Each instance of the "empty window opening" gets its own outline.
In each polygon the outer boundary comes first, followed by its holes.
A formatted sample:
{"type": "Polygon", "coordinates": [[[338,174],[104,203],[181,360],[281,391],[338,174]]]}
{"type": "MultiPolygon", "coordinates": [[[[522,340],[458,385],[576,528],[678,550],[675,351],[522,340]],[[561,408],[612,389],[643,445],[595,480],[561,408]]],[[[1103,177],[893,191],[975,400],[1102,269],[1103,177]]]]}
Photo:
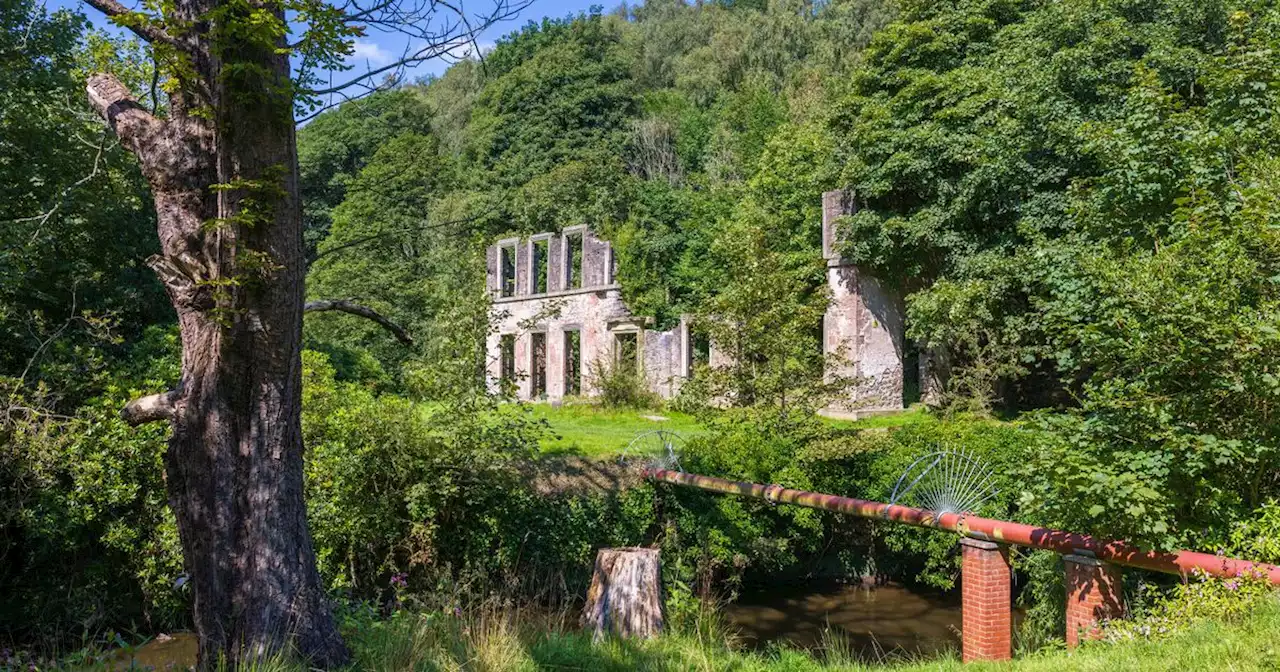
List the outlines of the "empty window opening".
{"type": "Polygon", "coordinates": [[[532,339],[532,384],[531,397],[535,399],[546,397],[546,334],[541,332],[531,333],[532,339]]]}
{"type": "Polygon", "coordinates": [[[571,233],[565,235],[565,265],[566,289],[577,289],[582,287],[583,233],[571,233]]]}
{"type": "Polygon", "coordinates": [[[920,366],[921,356],[917,342],[907,340],[903,362],[903,407],[909,407],[922,399],[922,383],[920,366]]]}
{"type": "Polygon", "coordinates": [[[638,368],[639,349],[638,344],[638,333],[634,332],[615,333],[615,364],[620,372],[634,373],[638,368]]]}
{"type": "Polygon", "coordinates": [[[564,395],[581,395],[581,333],[578,329],[564,332],[564,395]]]}
{"type": "Polygon", "coordinates": [[[514,334],[503,334],[500,338],[500,379],[505,383],[510,383],[514,382],[516,357],[515,352],[516,338],[514,334]]]}
{"type": "Polygon", "coordinates": [[[500,295],[503,297],[509,297],[515,294],[516,281],[515,250],[515,246],[505,246],[500,248],[500,295]]]}
{"type": "Polygon", "coordinates": [[[691,354],[691,364],[696,367],[709,365],[710,361],[710,339],[708,334],[695,332],[690,335],[692,341],[691,354]]]}
{"type": "Polygon", "coordinates": [[[548,251],[549,243],[547,239],[532,241],[531,249],[532,255],[531,271],[532,275],[531,288],[531,293],[542,294],[548,292],[548,251]]]}

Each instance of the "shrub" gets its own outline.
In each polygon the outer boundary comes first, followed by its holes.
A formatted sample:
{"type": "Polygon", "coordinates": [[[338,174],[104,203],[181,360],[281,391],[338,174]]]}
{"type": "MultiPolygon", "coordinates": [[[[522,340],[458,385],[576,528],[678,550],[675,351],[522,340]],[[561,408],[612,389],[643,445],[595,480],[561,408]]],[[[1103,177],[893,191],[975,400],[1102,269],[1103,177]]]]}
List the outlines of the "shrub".
{"type": "MultiPolygon", "coordinates": [[[[887,524],[799,507],[779,507],[760,500],[718,495],[684,488],[664,488],[665,558],[678,557],[684,574],[677,578],[706,587],[714,582],[730,593],[739,583],[819,572],[837,576],[865,575],[942,588],[953,587],[959,571],[954,535],[887,524]]],[[[1011,466],[1019,462],[1032,430],[1006,423],[960,418],[947,422],[926,422],[890,431],[846,430],[810,415],[760,407],[727,410],[709,422],[709,432],[691,439],[681,460],[685,471],[887,502],[902,471],[919,456],[941,449],[963,449],[990,464],[1000,494],[983,506],[981,513],[1001,517],[1013,516],[1019,489],[1011,466]]]]}
{"type": "Polygon", "coordinates": [[[172,335],[162,330],[151,331],[139,349],[148,364],[127,367],[102,383],[103,392],[67,417],[47,411],[40,393],[8,379],[0,381],[0,393],[9,400],[10,408],[0,416],[0,590],[0,637],[58,645],[111,628],[172,628],[186,621],[186,594],[174,585],[183,573],[175,522],[167,507],[162,464],[167,428],[155,424],[132,429],[119,419],[118,410],[130,398],[161,388],[176,370],[172,335]]]}
{"type": "Polygon", "coordinates": [[[649,383],[639,366],[620,366],[597,359],[589,362],[587,372],[588,383],[596,390],[598,402],[606,408],[657,408],[661,406],[661,398],[650,389],[649,383]]]}
{"type": "Polygon", "coordinates": [[[1229,539],[1225,549],[1226,554],[1258,562],[1280,563],[1280,502],[1269,500],[1256,510],[1251,518],[1237,523],[1230,532],[1229,539]]]}
{"type": "Polygon", "coordinates": [[[332,587],[359,599],[391,600],[391,576],[401,575],[413,600],[435,605],[464,603],[494,592],[521,599],[535,597],[558,601],[583,595],[597,547],[644,543],[654,520],[652,488],[645,486],[614,490],[599,487],[585,492],[558,489],[547,471],[551,464],[532,460],[545,427],[524,405],[507,404],[483,394],[430,403],[417,403],[391,395],[379,396],[360,386],[338,382],[323,355],[307,352],[304,359],[304,429],[309,450],[306,468],[309,515],[321,569],[332,587]]]}
{"type": "Polygon", "coordinates": [[[1265,600],[1274,599],[1276,592],[1264,575],[1227,579],[1207,577],[1199,573],[1193,580],[1177,584],[1167,591],[1158,591],[1153,598],[1138,602],[1130,619],[1112,621],[1104,624],[1104,638],[1109,641],[1140,640],[1170,636],[1200,622],[1209,620],[1226,623],[1239,622],[1253,612],[1265,600]]]}

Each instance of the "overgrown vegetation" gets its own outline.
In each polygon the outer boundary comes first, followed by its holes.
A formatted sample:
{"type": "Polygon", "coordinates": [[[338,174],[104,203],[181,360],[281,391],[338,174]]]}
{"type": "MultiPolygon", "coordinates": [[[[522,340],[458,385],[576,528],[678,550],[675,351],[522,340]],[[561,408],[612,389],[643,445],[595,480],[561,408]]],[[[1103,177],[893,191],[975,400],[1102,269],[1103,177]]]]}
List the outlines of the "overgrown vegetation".
{"type": "MultiPolygon", "coordinates": [[[[641,641],[605,640],[599,643],[574,628],[564,613],[522,613],[493,610],[462,613],[445,612],[421,613],[402,611],[388,618],[364,607],[346,613],[342,627],[355,652],[352,669],[402,669],[518,671],[554,668],[615,670],[780,672],[784,671],[895,672],[942,672],[964,670],[1011,670],[1018,672],[1120,670],[1132,672],[1178,669],[1214,669],[1229,660],[1233,670],[1273,670],[1280,641],[1280,607],[1272,597],[1253,602],[1251,612],[1236,618],[1194,620],[1154,637],[1127,638],[1117,643],[1087,645],[1069,654],[1060,650],[1050,650],[1009,663],[963,663],[951,656],[933,660],[913,660],[909,656],[889,655],[874,663],[855,658],[837,633],[827,633],[822,651],[806,652],[779,646],[764,652],[743,652],[732,646],[732,637],[706,622],[703,628],[641,641]]],[[[64,666],[39,665],[40,669],[109,670],[108,661],[128,662],[131,648],[107,650],[92,645],[66,658],[64,666]]],[[[299,672],[307,667],[280,659],[265,661],[249,669],[259,672],[299,672]]],[[[27,670],[35,659],[10,653],[8,659],[0,656],[0,666],[27,670]]]]}
{"type": "MultiPolygon", "coordinates": [[[[686,432],[685,470],[881,500],[910,460],[936,448],[965,448],[994,466],[1002,494],[984,513],[1169,548],[1188,547],[1280,561],[1280,419],[1280,125],[1280,10],[1265,0],[999,0],[698,3],[652,0],[623,10],[533,23],[501,40],[483,63],[463,60],[437,79],[396,87],[321,115],[299,132],[310,292],[329,297],[358,297],[414,334],[412,349],[348,314],[311,315],[306,326],[304,426],[310,524],[325,583],[341,603],[369,605],[347,618],[360,662],[399,668],[405,660],[506,669],[556,664],[613,669],[806,669],[818,663],[796,652],[731,653],[720,635],[598,645],[539,619],[467,621],[443,614],[495,598],[555,611],[581,596],[596,547],[659,544],[672,623],[697,623],[707,598],[724,599],[749,582],[818,576],[873,576],[946,589],[957,579],[953,538],[798,509],[649,485],[607,462],[584,462],[589,479],[539,456],[547,448],[607,457],[661,415],[686,432]],[[663,327],[687,313],[732,356],[729,364],[700,363],[673,409],[656,409],[638,368],[602,367],[608,413],[584,405],[531,409],[485,390],[484,246],[496,236],[587,223],[614,244],[624,298],[663,327]],[[820,324],[827,300],[819,228],[821,191],[849,187],[860,209],[843,223],[845,253],[907,298],[912,339],[948,357],[953,372],[944,408],[882,431],[819,419],[813,413],[851,381],[824,379],[820,324]]],[[[82,18],[20,2],[0,6],[0,224],[0,641],[61,648],[116,628],[153,632],[185,625],[190,598],[162,477],[163,431],[127,428],[116,413],[127,399],[173,386],[178,372],[174,331],[160,286],[138,267],[155,234],[137,171],[78,102],[85,69],[110,68],[144,91],[151,75],[143,52],[86,31],[82,18]]],[[[1169,647],[1143,637],[1119,646],[1028,657],[1025,668],[1193,668],[1229,655],[1238,668],[1274,666],[1275,607],[1248,588],[1214,583],[1172,589],[1134,574],[1130,588],[1146,619],[1132,626],[1175,630],[1169,647]],[[1206,616],[1229,623],[1182,628],[1206,616]]],[[[1055,556],[1017,556],[1026,583],[1024,644],[1033,649],[1061,633],[1061,572],[1055,556]]]]}

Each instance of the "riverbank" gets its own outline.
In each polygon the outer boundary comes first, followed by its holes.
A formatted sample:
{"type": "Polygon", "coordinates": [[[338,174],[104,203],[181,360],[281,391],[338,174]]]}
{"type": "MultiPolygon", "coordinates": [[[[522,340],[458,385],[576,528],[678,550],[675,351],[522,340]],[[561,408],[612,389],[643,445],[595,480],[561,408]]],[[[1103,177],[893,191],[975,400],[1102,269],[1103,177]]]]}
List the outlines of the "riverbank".
{"type": "MultiPolygon", "coordinates": [[[[345,631],[355,657],[352,670],[473,670],[489,672],[556,670],[679,672],[690,670],[710,672],[948,672],[983,672],[989,670],[1021,672],[1109,672],[1226,669],[1238,671],[1280,669],[1280,602],[1269,598],[1246,617],[1230,623],[1207,621],[1191,624],[1167,637],[1117,643],[1091,643],[1076,651],[1048,650],[1006,663],[962,665],[956,656],[917,662],[890,655],[878,663],[858,662],[844,639],[827,635],[816,652],[785,648],[754,652],[743,651],[733,635],[705,623],[692,634],[670,635],[647,641],[607,640],[596,644],[589,635],[566,628],[573,618],[535,619],[490,614],[472,617],[400,615],[392,620],[348,619],[345,631]]],[[[63,669],[128,669],[128,657],[117,654],[101,658],[94,666],[88,656],[63,669]]],[[[256,672],[303,672],[304,667],[282,662],[255,666],[256,672]]]]}

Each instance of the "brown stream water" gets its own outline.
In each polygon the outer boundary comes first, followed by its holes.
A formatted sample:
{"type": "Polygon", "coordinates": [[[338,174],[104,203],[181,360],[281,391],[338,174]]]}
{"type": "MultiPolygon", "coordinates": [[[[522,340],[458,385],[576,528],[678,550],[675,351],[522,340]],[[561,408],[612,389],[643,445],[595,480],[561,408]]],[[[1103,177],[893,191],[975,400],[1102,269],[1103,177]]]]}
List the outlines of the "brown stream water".
{"type": "Polygon", "coordinates": [[[110,667],[113,671],[132,670],[154,670],[164,672],[190,669],[196,664],[198,641],[194,633],[188,632],[179,632],[172,635],[161,635],[133,651],[121,651],[115,657],[110,667]]]}
{"type": "Polygon", "coordinates": [[[958,649],[961,609],[958,597],[920,592],[892,584],[874,586],[839,584],[784,586],[745,595],[725,609],[727,619],[739,632],[744,644],[759,647],[771,642],[783,642],[803,648],[815,649],[823,647],[823,632],[828,629],[843,636],[853,654],[866,661],[879,661],[887,655],[933,656],[949,649],[958,649]]]}

